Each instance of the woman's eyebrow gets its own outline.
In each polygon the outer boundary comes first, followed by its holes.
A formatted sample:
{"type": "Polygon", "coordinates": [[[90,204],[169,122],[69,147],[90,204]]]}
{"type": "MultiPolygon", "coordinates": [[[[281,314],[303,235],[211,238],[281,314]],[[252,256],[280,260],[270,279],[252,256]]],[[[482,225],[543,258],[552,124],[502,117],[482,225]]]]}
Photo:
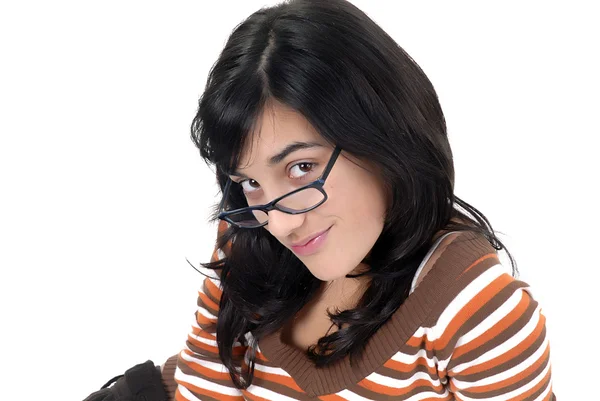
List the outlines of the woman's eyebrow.
{"type": "Polygon", "coordinates": [[[269,158],[268,164],[271,166],[278,164],[290,154],[298,150],[304,149],[308,149],[318,147],[323,147],[323,145],[315,142],[294,142],[289,144],[282,150],[280,152],[269,158]]]}
{"type": "MultiPolygon", "coordinates": [[[[271,166],[278,164],[283,160],[290,154],[296,151],[304,149],[308,149],[312,148],[323,147],[324,145],[314,142],[292,142],[279,152],[268,159],[268,165],[271,166]]],[[[230,174],[242,178],[247,179],[250,178],[236,169],[230,174]]]]}

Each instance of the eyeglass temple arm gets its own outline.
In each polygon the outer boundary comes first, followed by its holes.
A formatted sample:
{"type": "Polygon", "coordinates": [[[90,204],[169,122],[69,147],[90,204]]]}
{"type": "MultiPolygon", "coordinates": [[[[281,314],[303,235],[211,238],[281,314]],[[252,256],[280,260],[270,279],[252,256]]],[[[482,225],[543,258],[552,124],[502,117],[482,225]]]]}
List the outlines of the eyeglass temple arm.
{"type": "Polygon", "coordinates": [[[325,181],[329,174],[331,170],[333,165],[336,161],[338,156],[341,151],[341,147],[337,146],[336,146],[328,164],[325,169],[325,174],[321,177],[321,181],[325,181]]]}

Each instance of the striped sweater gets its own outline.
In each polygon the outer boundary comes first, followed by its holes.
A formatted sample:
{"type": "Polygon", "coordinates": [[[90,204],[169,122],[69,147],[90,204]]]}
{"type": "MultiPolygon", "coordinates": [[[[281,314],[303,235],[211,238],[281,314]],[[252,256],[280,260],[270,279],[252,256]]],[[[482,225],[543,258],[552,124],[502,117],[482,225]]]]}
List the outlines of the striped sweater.
{"type": "MultiPolygon", "coordinates": [[[[422,401],[429,400],[556,400],[552,390],[550,352],[545,327],[545,318],[528,285],[512,277],[500,263],[496,251],[484,238],[473,233],[462,233],[448,245],[415,288],[415,279],[410,295],[395,313],[369,340],[360,358],[351,366],[348,358],[323,368],[317,368],[304,352],[281,341],[281,330],[259,340],[253,383],[244,391],[234,387],[227,371],[219,359],[215,333],[221,291],[218,279],[206,278],[198,297],[198,305],[192,330],[182,351],[168,360],[163,371],[163,379],[172,398],[179,401],[210,400],[240,401],[245,400],[311,400],[334,401],[401,400],[422,401]]],[[[247,349],[240,345],[233,350],[237,354],[243,355],[247,349]]],[[[218,250],[213,255],[213,260],[224,255],[218,250]]],[[[420,271],[438,241],[421,264],[420,271]]]]}

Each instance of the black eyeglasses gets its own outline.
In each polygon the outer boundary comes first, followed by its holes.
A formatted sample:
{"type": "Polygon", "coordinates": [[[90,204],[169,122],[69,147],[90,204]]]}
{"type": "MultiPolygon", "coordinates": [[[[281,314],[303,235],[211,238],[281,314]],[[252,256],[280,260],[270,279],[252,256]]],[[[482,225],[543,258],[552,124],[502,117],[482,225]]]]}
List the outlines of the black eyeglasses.
{"type": "Polygon", "coordinates": [[[222,211],[231,185],[232,180],[229,178],[223,192],[223,198],[219,206],[220,213],[218,214],[218,218],[240,228],[256,228],[264,226],[268,223],[268,212],[272,210],[277,210],[289,214],[298,214],[305,213],[314,209],[324,203],[328,197],[323,187],[327,178],[342,148],[336,146],[333,153],[320,178],[307,185],[283,195],[264,205],[251,206],[228,211],[222,211]]]}

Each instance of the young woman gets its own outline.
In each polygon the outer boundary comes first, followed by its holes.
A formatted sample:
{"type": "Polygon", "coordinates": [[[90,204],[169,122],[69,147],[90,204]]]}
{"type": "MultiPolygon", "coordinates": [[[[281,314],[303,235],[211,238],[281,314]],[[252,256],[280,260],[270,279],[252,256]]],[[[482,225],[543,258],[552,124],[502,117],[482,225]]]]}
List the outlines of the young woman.
{"type": "Polygon", "coordinates": [[[191,131],[203,159],[215,166],[223,197],[216,214],[220,220],[218,240],[213,260],[205,266],[216,271],[214,277],[204,279],[195,324],[183,351],[166,362],[161,371],[172,398],[185,400],[554,400],[544,317],[527,284],[514,278],[499,262],[497,251],[504,249],[485,216],[454,194],[454,167],[444,117],[433,86],[418,65],[384,31],[355,6],[343,0],[298,0],[259,10],[235,28],[209,76],[191,131]]]}

